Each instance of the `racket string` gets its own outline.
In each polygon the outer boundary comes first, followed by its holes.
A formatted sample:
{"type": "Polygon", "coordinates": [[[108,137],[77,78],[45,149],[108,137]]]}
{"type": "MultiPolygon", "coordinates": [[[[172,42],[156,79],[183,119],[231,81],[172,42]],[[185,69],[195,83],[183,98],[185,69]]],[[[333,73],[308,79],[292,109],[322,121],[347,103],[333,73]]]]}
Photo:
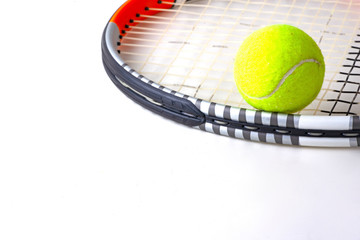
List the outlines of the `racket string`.
{"type": "MultiPolygon", "coordinates": [[[[169,23],[166,28],[166,31],[163,31],[162,35],[160,36],[160,40],[164,38],[171,25],[171,23],[173,23],[179,13],[175,13],[168,21],[169,23]]],[[[150,58],[152,53],[154,53],[155,49],[156,48],[154,48],[146,59],[146,61],[142,66],[140,69],[140,71],[146,66],[146,62],[148,62],[150,58]]],[[[159,46],[160,42],[159,40],[155,45],[155,46],[159,46]]],[[[181,10],[182,6],[180,6],[179,11],[181,10]]]]}
{"type": "MultiPolygon", "coordinates": [[[[275,0],[260,1],[222,0],[200,0],[175,3],[173,9],[164,10],[158,15],[141,15],[145,20],[141,21],[135,20],[138,25],[130,27],[119,48],[127,63],[133,64],[133,68],[145,76],[155,77],[156,82],[177,91],[209,101],[213,101],[238,107],[249,107],[240,96],[233,81],[232,72],[234,56],[238,47],[246,36],[256,29],[266,24],[275,23],[285,23],[299,26],[312,36],[318,42],[324,55],[327,69],[323,88],[316,101],[301,112],[307,114],[340,114],[349,115],[359,113],[360,109],[353,106],[358,106],[359,87],[358,62],[358,49],[353,47],[350,52],[346,50],[353,42],[357,48],[360,41],[353,38],[359,30],[359,16],[355,16],[360,7],[360,2],[323,1],[317,2],[307,0],[307,2],[275,0]],[[349,75],[342,83],[339,76],[342,71],[349,75]],[[354,58],[353,63],[344,63],[345,58],[354,58]],[[179,79],[172,83],[171,79],[179,79]],[[218,99],[217,95],[221,95],[222,99],[218,99]]],[[[173,3],[163,1],[164,5],[173,3]]],[[[157,10],[155,7],[148,10],[157,10]]]]}
{"type": "MultiPolygon", "coordinates": [[[[320,111],[321,112],[320,108],[321,108],[323,102],[326,100],[329,102],[330,99],[326,96],[328,96],[330,91],[334,92],[332,91],[330,87],[332,83],[335,79],[337,75],[337,74],[340,70],[341,66],[340,64],[336,64],[334,73],[332,73],[330,77],[330,81],[327,82],[327,86],[326,87],[326,82],[323,86],[324,91],[322,95],[320,95],[320,100],[317,105],[315,114],[320,111]]],[[[323,39],[324,39],[324,33],[329,32],[328,28],[329,29],[331,25],[329,25],[337,19],[334,19],[334,15],[338,5],[338,3],[336,2],[330,12],[329,17],[324,27],[323,32],[319,40],[319,45],[321,44],[323,39]]],[[[340,35],[338,34],[339,35],[335,35],[335,41],[332,41],[332,44],[330,49],[326,55],[325,54],[325,59],[329,59],[329,54],[331,54],[337,46],[338,40],[340,35]]],[[[348,12],[346,12],[346,13],[341,20],[341,28],[339,29],[340,33],[343,29],[344,23],[347,18],[348,14],[348,12]]],[[[345,56],[346,52],[344,50],[342,54],[342,60],[345,56]]],[[[345,45],[347,46],[350,44],[348,43],[345,45]]],[[[348,7],[347,11],[348,9],[349,11],[349,5],[348,7]]]]}
{"type": "Polygon", "coordinates": [[[360,73],[353,73],[353,72],[356,68],[360,68],[359,66],[356,66],[356,64],[360,59],[360,48],[356,47],[351,47],[359,50],[356,56],[353,60],[353,64],[349,66],[349,72],[341,72],[339,73],[346,76],[346,77],[340,90],[334,90],[339,93],[336,99],[330,99],[327,101],[332,101],[335,103],[334,104],[329,112],[330,115],[336,113],[334,114],[340,114],[337,112],[335,110],[336,106],[340,103],[348,104],[348,108],[346,112],[340,112],[340,113],[341,114],[350,115],[356,115],[356,113],[350,111],[355,104],[357,104],[356,99],[359,93],[360,89],[360,82],[356,82],[350,81],[350,78],[354,76],[359,78],[360,74],[360,73]],[[355,91],[348,91],[344,90],[348,83],[349,84],[354,84],[355,82],[358,87],[355,91]],[[348,101],[340,99],[344,94],[353,94],[354,96],[348,101]]]}

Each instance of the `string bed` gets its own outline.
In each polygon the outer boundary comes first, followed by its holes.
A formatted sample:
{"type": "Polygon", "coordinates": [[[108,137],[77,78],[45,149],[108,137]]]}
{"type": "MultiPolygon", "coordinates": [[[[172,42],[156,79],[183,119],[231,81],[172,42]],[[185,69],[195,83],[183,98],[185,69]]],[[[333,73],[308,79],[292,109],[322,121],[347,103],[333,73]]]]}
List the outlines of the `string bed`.
{"type": "MultiPolygon", "coordinates": [[[[288,24],[299,27],[311,36],[318,44],[325,58],[326,68],[324,83],[318,96],[311,104],[297,114],[306,115],[360,115],[360,13],[360,1],[304,1],[276,0],[260,1],[222,0],[193,0],[174,3],[162,1],[162,4],[168,4],[175,5],[170,9],[161,9],[162,12],[156,15],[140,15],[146,19],[139,22],[136,26],[131,26],[118,49],[125,62],[138,72],[151,80],[171,89],[196,98],[231,106],[252,109],[242,98],[236,87],[233,76],[234,59],[238,48],[246,37],[254,31],[262,27],[273,24],[288,24]]],[[[148,10],[161,10],[152,7],[148,10]]]]}

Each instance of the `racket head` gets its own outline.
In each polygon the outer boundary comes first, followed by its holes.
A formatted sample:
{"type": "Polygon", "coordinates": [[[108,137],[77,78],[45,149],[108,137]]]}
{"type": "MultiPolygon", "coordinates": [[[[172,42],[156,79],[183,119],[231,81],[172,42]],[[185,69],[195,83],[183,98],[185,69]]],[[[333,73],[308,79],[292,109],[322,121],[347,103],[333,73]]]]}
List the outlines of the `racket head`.
{"type": "Polygon", "coordinates": [[[196,127],[206,131],[228,136],[256,141],[308,146],[337,146],[342,147],[359,146],[360,119],[358,115],[351,115],[347,114],[343,116],[335,115],[330,116],[320,115],[282,114],[265,112],[208,101],[198,97],[185,94],[157,83],[140,73],[128,64],[121,54],[122,43],[137,25],[149,20],[149,17],[170,9],[176,4],[185,4],[173,1],[144,1],[132,0],[125,3],[117,10],[108,23],[103,33],[102,46],[103,60],[106,71],[115,85],[129,97],[142,106],[167,118],[186,125],[196,127]]]}

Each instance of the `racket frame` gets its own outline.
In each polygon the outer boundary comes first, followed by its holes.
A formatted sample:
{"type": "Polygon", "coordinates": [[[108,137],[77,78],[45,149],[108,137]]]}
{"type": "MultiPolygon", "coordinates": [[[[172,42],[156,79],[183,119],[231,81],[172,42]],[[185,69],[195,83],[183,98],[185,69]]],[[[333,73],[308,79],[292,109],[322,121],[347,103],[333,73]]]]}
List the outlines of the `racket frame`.
{"type": "Polygon", "coordinates": [[[316,116],[270,113],[256,110],[242,109],[204,101],[176,92],[151,81],[138,73],[123,61],[116,47],[121,45],[121,40],[125,37],[131,26],[135,26],[139,20],[147,19],[141,15],[153,15],[159,12],[148,10],[153,7],[167,9],[173,7],[169,4],[162,4],[162,1],[146,0],[128,0],[113,15],[104,30],[102,40],[102,56],[105,69],[108,75],[113,82],[126,96],[147,109],[164,117],[185,125],[199,128],[203,130],[233,137],[237,137],[234,129],[242,131],[242,138],[248,139],[243,135],[259,134],[254,140],[269,142],[266,135],[274,135],[275,143],[285,143],[281,141],[275,141],[280,137],[289,137],[289,141],[284,144],[301,145],[298,138],[312,138],[314,143],[310,141],[309,145],[337,146],[336,140],[343,139],[339,142],[339,146],[360,146],[360,116],[316,116]],[[349,144],[340,143],[345,139],[349,140],[349,144]],[[320,141],[321,139],[327,140],[323,145],[320,141]],[[215,110],[221,108],[220,114],[215,110]],[[236,112],[237,117],[233,117],[234,113],[230,112],[236,112]],[[226,132],[219,130],[226,128],[226,132]],[[229,130],[233,132],[231,135],[229,130]]]}

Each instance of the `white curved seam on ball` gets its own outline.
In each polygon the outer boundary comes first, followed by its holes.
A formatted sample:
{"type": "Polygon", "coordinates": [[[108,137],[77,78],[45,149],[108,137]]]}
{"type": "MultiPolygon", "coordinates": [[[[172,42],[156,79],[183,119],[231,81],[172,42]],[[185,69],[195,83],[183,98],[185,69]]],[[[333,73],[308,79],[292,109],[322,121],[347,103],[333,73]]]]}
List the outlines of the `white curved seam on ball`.
{"type": "Polygon", "coordinates": [[[307,59],[300,61],[300,62],[292,67],[283,77],[280,81],[276,88],[269,94],[265,96],[261,97],[253,97],[243,92],[248,98],[259,100],[265,99],[270,97],[278,91],[279,89],[283,84],[288,77],[299,67],[303,64],[306,63],[312,62],[320,65],[320,61],[319,63],[316,59],[307,59]]]}

